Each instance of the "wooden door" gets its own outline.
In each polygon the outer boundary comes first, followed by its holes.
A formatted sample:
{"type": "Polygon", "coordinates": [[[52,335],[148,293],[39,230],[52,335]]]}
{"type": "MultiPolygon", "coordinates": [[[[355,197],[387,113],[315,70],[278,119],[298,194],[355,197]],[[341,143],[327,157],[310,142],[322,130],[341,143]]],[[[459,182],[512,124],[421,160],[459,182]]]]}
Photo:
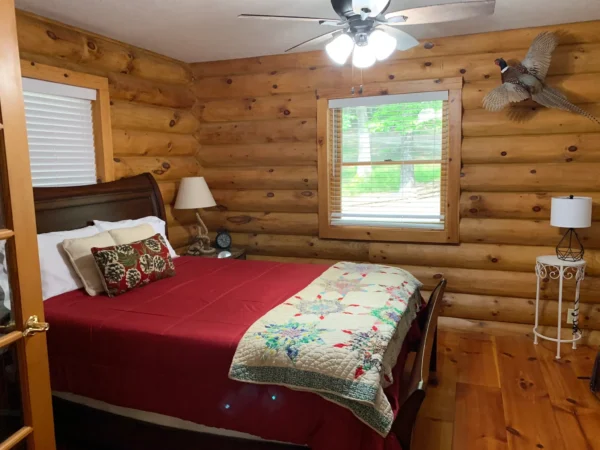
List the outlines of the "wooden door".
{"type": "Polygon", "coordinates": [[[20,449],[55,450],[53,420],[46,340],[39,265],[33,193],[31,178],[16,26],[14,0],[0,0],[0,124],[0,192],[0,321],[0,450],[15,448],[20,449]]]}

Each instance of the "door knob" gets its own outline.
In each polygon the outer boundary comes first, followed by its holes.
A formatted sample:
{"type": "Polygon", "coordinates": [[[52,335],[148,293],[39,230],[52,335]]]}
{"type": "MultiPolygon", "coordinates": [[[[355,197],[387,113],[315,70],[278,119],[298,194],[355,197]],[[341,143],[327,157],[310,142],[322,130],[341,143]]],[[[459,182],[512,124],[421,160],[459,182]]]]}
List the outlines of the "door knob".
{"type": "Polygon", "coordinates": [[[34,315],[30,317],[26,323],[26,327],[23,332],[23,336],[27,337],[40,332],[46,332],[49,328],[49,323],[43,322],[39,322],[38,317],[34,315]]]}

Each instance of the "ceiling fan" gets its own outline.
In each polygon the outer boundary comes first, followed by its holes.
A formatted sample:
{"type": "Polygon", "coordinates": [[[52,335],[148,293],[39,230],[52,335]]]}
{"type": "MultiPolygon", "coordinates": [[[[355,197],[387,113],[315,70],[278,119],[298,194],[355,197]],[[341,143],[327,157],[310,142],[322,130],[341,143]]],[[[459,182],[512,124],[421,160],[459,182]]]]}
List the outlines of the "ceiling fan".
{"type": "Polygon", "coordinates": [[[341,65],[345,64],[351,54],[353,55],[352,62],[355,67],[364,68],[372,66],[377,60],[381,61],[390,56],[396,49],[403,51],[417,46],[418,42],[412,35],[394,27],[404,25],[435,23],[459,20],[477,16],[494,14],[495,0],[466,0],[459,2],[421,7],[386,13],[392,0],[330,0],[334,11],[339,15],[339,19],[332,19],[308,17],[244,14],[239,15],[239,18],[250,19],[260,19],[316,23],[322,26],[339,28],[308,40],[286,50],[287,52],[311,45],[324,43],[330,41],[325,47],[326,52],[334,62],[341,65]]]}

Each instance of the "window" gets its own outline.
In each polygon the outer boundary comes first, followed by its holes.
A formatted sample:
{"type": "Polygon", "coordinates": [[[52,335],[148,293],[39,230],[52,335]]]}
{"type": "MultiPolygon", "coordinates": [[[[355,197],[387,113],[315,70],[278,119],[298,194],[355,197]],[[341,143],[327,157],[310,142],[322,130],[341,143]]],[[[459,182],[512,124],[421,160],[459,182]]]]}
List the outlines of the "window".
{"type": "Polygon", "coordinates": [[[69,186],[94,184],[99,181],[109,181],[113,179],[112,170],[112,137],[110,131],[110,122],[108,92],[108,81],[104,78],[72,72],[52,67],[22,62],[23,74],[23,89],[32,182],[34,187],[69,186]]]}
{"type": "Polygon", "coordinates": [[[452,136],[451,130],[460,132],[460,105],[450,105],[451,101],[460,103],[460,94],[446,90],[348,98],[319,99],[319,134],[326,133],[326,139],[320,139],[319,172],[320,213],[319,224],[321,237],[329,238],[452,243],[458,242],[458,172],[460,157],[455,154],[460,145],[460,135],[452,136]]]}

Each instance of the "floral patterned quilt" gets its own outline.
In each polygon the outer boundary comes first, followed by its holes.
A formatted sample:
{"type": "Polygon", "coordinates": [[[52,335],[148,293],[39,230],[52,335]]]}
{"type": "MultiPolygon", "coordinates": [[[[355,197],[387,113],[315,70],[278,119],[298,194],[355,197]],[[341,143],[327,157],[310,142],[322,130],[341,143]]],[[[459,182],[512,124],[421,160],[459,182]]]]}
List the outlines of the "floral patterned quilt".
{"type": "Polygon", "coordinates": [[[383,436],[388,434],[394,419],[393,412],[383,389],[393,383],[392,372],[406,335],[417,313],[421,298],[419,291],[421,283],[409,273],[399,268],[381,265],[340,262],[331,267],[304,289],[263,316],[248,329],[238,345],[229,373],[231,379],[252,383],[282,385],[293,389],[310,391],[351,410],[355,416],[383,436]]]}

